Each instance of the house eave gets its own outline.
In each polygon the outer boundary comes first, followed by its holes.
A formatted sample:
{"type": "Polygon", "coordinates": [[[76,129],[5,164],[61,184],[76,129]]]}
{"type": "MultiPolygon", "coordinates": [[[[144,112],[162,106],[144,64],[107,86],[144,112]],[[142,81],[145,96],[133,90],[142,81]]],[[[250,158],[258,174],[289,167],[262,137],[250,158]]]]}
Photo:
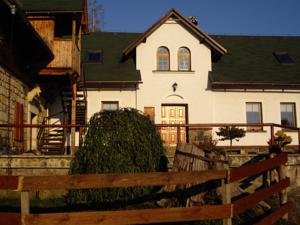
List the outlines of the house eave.
{"type": "Polygon", "coordinates": [[[211,84],[212,90],[217,90],[236,89],[249,89],[249,90],[253,89],[270,90],[300,90],[300,83],[289,83],[261,82],[212,82],[211,84]]]}

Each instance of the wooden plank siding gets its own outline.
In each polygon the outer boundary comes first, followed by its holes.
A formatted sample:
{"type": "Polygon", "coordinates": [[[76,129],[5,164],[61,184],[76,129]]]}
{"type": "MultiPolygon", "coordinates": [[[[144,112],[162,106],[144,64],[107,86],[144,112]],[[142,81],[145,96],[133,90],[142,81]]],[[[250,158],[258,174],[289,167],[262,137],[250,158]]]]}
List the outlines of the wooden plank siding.
{"type": "Polygon", "coordinates": [[[68,68],[72,68],[72,39],[61,39],[55,38],[53,41],[52,50],[55,57],[54,58],[54,59],[46,66],[50,68],[53,67],[68,68]]]}
{"type": "Polygon", "coordinates": [[[154,186],[178,184],[184,184],[203,183],[211,180],[226,179],[227,170],[211,170],[209,171],[199,171],[177,172],[170,172],[166,173],[162,172],[142,173],[122,174],[108,174],[86,175],[71,175],[49,176],[29,176],[23,177],[21,186],[23,191],[51,190],[56,189],[90,189],[97,188],[120,187],[145,186],[154,186]]]}
{"type": "Polygon", "coordinates": [[[30,22],[35,29],[40,35],[50,48],[51,50],[53,43],[54,37],[54,33],[55,21],[53,17],[47,16],[31,16],[28,18],[30,22]]]}
{"type": "Polygon", "coordinates": [[[45,225],[91,225],[89,224],[98,225],[115,225],[138,224],[160,223],[165,222],[193,221],[202,220],[217,219],[230,218],[232,214],[232,204],[227,204],[225,205],[213,205],[188,208],[151,209],[139,210],[114,211],[100,212],[83,212],[67,213],[45,214],[33,214],[25,215],[25,224],[38,225],[42,224],[45,225]]]}

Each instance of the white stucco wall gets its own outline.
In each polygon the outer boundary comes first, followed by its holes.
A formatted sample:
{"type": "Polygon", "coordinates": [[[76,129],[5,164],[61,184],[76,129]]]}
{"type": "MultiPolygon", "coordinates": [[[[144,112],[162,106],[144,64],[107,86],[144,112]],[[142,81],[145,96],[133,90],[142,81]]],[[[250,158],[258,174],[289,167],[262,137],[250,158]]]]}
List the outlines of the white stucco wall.
{"type": "MultiPolygon", "coordinates": [[[[235,92],[224,91],[220,92],[213,92],[213,108],[212,110],[214,123],[246,123],[246,102],[260,102],[262,106],[262,119],[263,123],[272,123],[281,124],[281,120],[280,103],[288,102],[291,103],[295,103],[296,108],[296,123],[298,127],[300,123],[299,115],[297,115],[300,111],[300,93],[274,92],[235,92]]],[[[234,144],[243,145],[259,145],[265,145],[270,138],[270,127],[265,127],[263,132],[253,132],[255,133],[247,132],[246,137],[241,139],[239,142],[234,144]]],[[[297,132],[287,132],[287,134],[291,136],[293,140],[292,144],[298,145],[298,136],[297,132]]],[[[275,129],[275,133],[276,131],[279,129],[275,129]]]]}
{"type": "Polygon", "coordinates": [[[212,117],[211,110],[212,106],[211,101],[212,94],[206,90],[207,88],[208,73],[211,69],[211,56],[210,49],[205,44],[201,44],[199,39],[193,35],[181,25],[173,20],[169,20],[149,36],[144,44],[143,42],[136,48],[137,62],[136,68],[141,71],[141,75],[143,83],[139,86],[138,95],[138,109],[143,110],[145,106],[150,106],[155,107],[155,123],[161,123],[161,104],[187,104],[188,110],[188,123],[197,123],[212,122],[212,117]],[[156,71],[157,67],[157,50],[160,46],[164,46],[168,48],[170,53],[170,71],[156,71]],[[178,71],[178,58],[177,54],[180,47],[188,47],[191,53],[191,72],[178,71]],[[176,92],[173,92],[172,85],[175,83],[179,84],[176,92]]]}
{"type": "Polygon", "coordinates": [[[127,107],[136,108],[136,93],[135,89],[107,89],[101,88],[103,89],[98,88],[100,89],[89,90],[87,93],[87,98],[88,102],[87,109],[87,117],[88,119],[92,117],[94,113],[101,111],[101,109],[102,101],[117,101],[119,102],[119,106],[120,108],[127,107]]]}

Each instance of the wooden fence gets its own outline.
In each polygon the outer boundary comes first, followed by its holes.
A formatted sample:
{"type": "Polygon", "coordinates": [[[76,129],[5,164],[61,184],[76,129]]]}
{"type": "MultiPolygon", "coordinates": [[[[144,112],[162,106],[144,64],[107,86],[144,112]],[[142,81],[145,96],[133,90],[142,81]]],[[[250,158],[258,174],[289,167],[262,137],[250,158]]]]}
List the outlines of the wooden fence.
{"type": "MultiPolygon", "coordinates": [[[[246,128],[253,127],[255,128],[260,127],[266,129],[263,133],[256,133],[261,136],[261,135],[265,136],[270,139],[270,145],[274,144],[274,138],[275,130],[281,129],[285,131],[293,131],[295,134],[294,147],[300,150],[300,128],[294,127],[288,127],[283,125],[272,123],[260,123],[256,124],[238,123],[204,123],[202,124],[154,124],[159,131],[167,128],[176,131],[176,135],[174,144],[181,143],[181,134],[184,130],[185,135],[186,134],[190,133],[186,131],[197,129],[210,129],[224,127],[233,127],[246,128]]],[[[84,134],[83,130],[88,127],[85,125],[70,125],[48,124],[0,124],[0,128],[16,129],[23,128],[21,129],[42,128],[70,128],[68,129],[75,128],[79,130],[80,135],[79,139],[82,140],[82,135],[84,134]]],[[[266,142],[264,146],[267,147],[268,143],[266,142]]],[[[188,144],[190,140],[187,139],[188,144]]]]}
{"type": "Polygon", "coordinates": [[[21,213],[0,213],[0,225],[99,225],[111,225],[142,224],[168,222],[191,221],[215,219],[222,219],[224,225],[228,225],[232,224],[232,218],[241,213],[254,206],[261,201],[277,193],[280,195],[280,208],[266,216],[255,224],[262,225],[269,225],[274,223],[289,212],[292,208],[292,204],[287,201],[287,194],[286,189],[289,185],[289,179],[285,177],[285,165],[287,158],[287,154],[281,154],[273,158],[246,165],[239,168],[228,170],[193,171],[183,172],[162,172],[146,173],[124,174],[105,174],[83,175],[41,176],[0,176],[0,189],[5,190],[12,190],[21,192],[21,213]],[[29,192],[44,190],[63,189],[83,189],[106,188],[141,186],[153,186],[187,184],[196,184],[203,183],[214,180],[222,180],[223,198],[223,204],[217,205],[205,205],[187,208],[170,208],[131,210],[113,211],[96,211],[53,213],[34,214],[30,213],[30,207],[29,192]],[[232,183],[237,182],[248,177],[261,174],[275,169],[279,172],[279,181],[261,189],[255,193],[242,197],[237,200],[232,201],[231,194],[231,187],[232,183]]]}

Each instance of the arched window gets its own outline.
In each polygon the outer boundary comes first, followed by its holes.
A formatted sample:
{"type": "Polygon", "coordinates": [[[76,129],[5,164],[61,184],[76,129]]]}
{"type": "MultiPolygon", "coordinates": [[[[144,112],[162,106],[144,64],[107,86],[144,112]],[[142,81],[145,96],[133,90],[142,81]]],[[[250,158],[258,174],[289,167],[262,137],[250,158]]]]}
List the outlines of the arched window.
{"type": "Polygon", "coordinates": [[[185,47],[181,47],[180,49],[179,47],[178,56],[178,70],[181,71],[190,71],[191,69],[191,56],[190,51],[189,49],[185,47]]]}
{"type": "Polygon", "coordinates": [[[164,47],[159,47],[157,51],[157,70],[170,70],[170,56],[168,48],[164,47]]]}

